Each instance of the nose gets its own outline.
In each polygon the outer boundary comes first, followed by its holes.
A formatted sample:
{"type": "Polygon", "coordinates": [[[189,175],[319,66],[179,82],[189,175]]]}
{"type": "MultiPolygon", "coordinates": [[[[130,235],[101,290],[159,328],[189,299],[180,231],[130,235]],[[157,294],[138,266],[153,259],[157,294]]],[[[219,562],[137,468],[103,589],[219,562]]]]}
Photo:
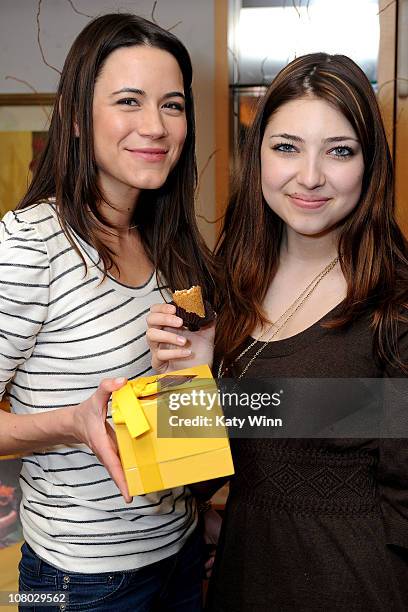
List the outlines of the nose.
{"type": "Polygon", "coordinates": [[[297,179],[299,183],[308,189],[314,189],[325,184],[325,176],[322,161],[319,156],[310,156],[303,157],[299,167],[297,179]]]}
{"type": "Polygon", "coordinates": [[[146,105],[138,114],[138,118],[139,122],[138,129],[140,135],[152,139],[160,139],[168,134],[164,121],[159,109],[156,107],[149,107],[146,105]]]}

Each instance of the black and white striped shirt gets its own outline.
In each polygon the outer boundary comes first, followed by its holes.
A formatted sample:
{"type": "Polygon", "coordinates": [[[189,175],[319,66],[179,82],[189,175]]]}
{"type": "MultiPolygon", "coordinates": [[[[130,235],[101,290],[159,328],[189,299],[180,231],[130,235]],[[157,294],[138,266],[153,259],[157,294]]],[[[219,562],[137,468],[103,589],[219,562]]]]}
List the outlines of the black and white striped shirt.
{"type": "MultiPolygon", "coordinates": [[[[0,398],[7,389],[13,413],[24,414],[70,406],[86,399],[94,392],[102,378],[124,376],[130,379],[151,373],[149,352],[146,341],[146,316],[150,305],[162,300],[154,274],[144,286],[131,288],[109,277],[102,282],[103,275],[98,263],[98,255],[92,247],[78,238],[78,242],[88,265],[87,269],[61,229],[52,201],[6,214],[0,224],[0,398]]],[[[197,524],[195,506],[188,488],[183,487],[135,497],[130,505],[126,505],[108,473],[87,446],[79,445],[52,447],[24,458],[20,481],[22,489],[21,518],[26,540],[39,556],[51,564],[68,571],[91,573],[129,570],[147,565],[176,553],[197,524]]]]}

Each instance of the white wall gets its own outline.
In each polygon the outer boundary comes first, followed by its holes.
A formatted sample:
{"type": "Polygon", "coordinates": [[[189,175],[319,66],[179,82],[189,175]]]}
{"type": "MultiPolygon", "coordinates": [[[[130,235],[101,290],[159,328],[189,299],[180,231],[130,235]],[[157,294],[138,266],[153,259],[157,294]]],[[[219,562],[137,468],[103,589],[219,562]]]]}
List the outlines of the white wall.
{"type": "MultiPolygon", "coordinates": [[[[183,42],[190,52],[194,69],[194,88],[196,107],[198,169],[202,169],[215,147],[214,132],[214,82],[214,0],[158,0],[154,14],[156,20],[163,28],[169,28],[181,21],[173,31],[183,42]]],[[[39,93],[55,92],[59,74],[44,64],[37,41],[37,29],[36,16],[38,8],[38,0],[0,0],[0,93],[32,93],[25,84],[4,78],[10,75],[29,82],[39,93]]],[[[42,0],[40,20],[41,28],[41,41],[46,60],[60,70],[68,50],[75,37],[90,19],[75,13],[68,0],[42,0]]],[[[109,12],[133,12],[150,19],[154,0],[127,1],[111,0],[71,0],[77,10],[93,17],[109,12]]],[[[196,211],[211,219],[215,218],[214,160],[211,160],[204,174],[196,211]]],[[[211,246],[214,239],[214,227],[199,218],[200,229],[211,246]]]]}

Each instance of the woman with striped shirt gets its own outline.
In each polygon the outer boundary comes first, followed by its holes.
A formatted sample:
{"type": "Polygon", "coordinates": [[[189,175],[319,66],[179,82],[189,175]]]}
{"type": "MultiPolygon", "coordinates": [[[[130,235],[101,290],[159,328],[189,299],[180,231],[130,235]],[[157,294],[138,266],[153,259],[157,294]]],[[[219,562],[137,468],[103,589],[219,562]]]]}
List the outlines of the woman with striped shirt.
{"type": "Polygon", "coordinates": [[[212,294],[211,260],[195,224],[193,199],[196,175],[191,61],[185,48],[174,35],[147,21],[131,14],[110,14],[92,20],[78,36],[69,53],[62,72],[47,143],[27,193],[15,210],[6,214],[0,225],[0,395],[7,394],[11,404],[11,414],[0,412],[0,454],[23,453],[21,518],[25,539],[20,566],[20,591],[61,591],[69,596],[66,609],[119,610],[200,610],[201,541],[197,533],[196,505],[186,487],[130,498],[118,455],[108,404],[111,393],[126,381],[151,372],[144,317],[166,286],[174,289],[199,283],[210,299],[212,294]]]}

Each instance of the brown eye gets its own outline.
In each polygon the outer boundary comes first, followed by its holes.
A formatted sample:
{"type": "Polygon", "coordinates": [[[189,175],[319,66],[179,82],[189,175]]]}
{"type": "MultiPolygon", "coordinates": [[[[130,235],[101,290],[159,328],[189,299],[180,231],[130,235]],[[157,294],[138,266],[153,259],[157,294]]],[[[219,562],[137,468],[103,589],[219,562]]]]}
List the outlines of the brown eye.
{"type": "Polygon", "coordinates": [[[137,99],[133,98],[126,98],[118,100],[117,104],[121,105],[132,106],[139,106],[139,103],[137,99]]]}
{"type": "Polygon", "coordinates": [[[181,103],[173,101],[174,102],[168,102],[163,105],[163,108],[167,109],[171,111],[176,111],[174,112],[180,113],[184,111],[184,105],[181,103]]]}

